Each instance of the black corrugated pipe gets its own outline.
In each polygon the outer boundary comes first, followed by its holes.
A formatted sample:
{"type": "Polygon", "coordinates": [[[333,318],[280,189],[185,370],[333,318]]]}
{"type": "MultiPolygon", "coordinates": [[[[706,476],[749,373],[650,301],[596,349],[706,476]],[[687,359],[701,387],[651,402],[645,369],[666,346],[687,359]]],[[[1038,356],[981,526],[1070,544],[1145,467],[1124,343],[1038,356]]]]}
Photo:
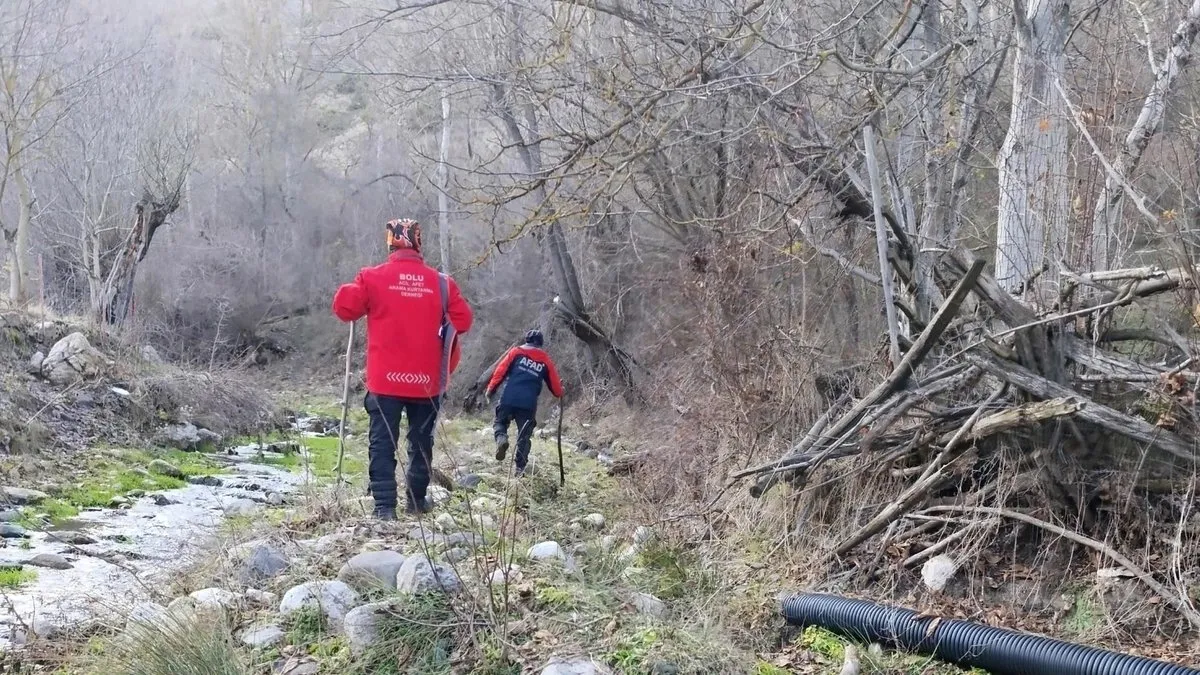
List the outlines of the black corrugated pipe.
{"type": "Polygon", "coordinates": [[[1200,670],[1187,667],[960,620],[940,619],[935,625],[932,618],[918,616],[916,611],[885,606],[866,601],[822,594],[799,593],[782,600],[782,613],[790,624],[800,626],[816,625],[848,638],[933,657],[958,666],[980,668],[994,675],[1200,675],[1200,670]]]}

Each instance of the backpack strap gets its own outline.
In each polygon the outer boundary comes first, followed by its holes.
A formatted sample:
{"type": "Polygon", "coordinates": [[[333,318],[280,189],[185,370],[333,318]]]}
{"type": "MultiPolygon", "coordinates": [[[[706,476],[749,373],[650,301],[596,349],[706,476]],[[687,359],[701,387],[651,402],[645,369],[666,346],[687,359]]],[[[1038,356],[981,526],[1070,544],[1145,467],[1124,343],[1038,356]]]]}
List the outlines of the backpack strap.
{"type": "Polygon", "coordinates": [[[447,275],[439,273],[438,279],[441,307],[441,317],[439,329],[439,336],[442,342],[441,359],[439,369],[438,396],[444,394],[448,384],[450,358],[455,337],[455,331],[448,314],[449,294],[449,283],[447,275]]]}

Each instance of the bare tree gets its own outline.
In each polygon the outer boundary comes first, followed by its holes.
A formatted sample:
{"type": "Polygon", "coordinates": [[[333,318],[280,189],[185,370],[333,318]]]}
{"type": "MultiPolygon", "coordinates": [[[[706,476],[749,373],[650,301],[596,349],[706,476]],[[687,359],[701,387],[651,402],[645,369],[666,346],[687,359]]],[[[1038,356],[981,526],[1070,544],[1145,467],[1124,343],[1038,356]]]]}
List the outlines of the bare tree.
{"type": "Polygon", "coordinates": [[[1070,195],[1067,161],[1069,119],[1064,102],[1053,86],[1065,76],[1065,46],[1070,23],[1069,4],[1063,0],[1015,0],[1016,49],[1013,70],[1012,109],[1005,141],[998,155],[999,191],[996,243],[996,278],[1009,291],[1022,290],[1045,267],[1050,268],[1049,279],[1055,279],[1060,262],[1065,258],[1070,195]]]}
{"type": "Polygon", "coordinates": [[[29,177],[36,148],[52,131],[62,114],[65,98],[73,85],[59,76],[57,57],[70,40],[66,4],[49,0],[13,0],[0,6],[0,136],[3,143],[3,167],[0,171],[0,223],[7,249],[9,272],[8,298],[15,303],[25,302],[29,277],[29,257],[34,199],[29,177]],[[4,216],[5,196],[10,182],[16,189],[16,218],[4,216]]]}

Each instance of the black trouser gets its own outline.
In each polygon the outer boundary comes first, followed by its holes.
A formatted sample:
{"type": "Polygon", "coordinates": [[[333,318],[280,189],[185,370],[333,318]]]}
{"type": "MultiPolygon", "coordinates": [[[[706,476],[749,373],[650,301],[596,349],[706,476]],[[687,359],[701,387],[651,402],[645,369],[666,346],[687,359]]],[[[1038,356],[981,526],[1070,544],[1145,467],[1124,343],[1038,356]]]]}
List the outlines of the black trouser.
{"type": "Polygon", "coordinates": [[[399,430],[402,413],[408,417],[408,463],[406,479],[406,503],[411,506],[424,500],[430,480],[434,430],[441,399],[405,399],[368,393],[363,404],[370,417],[369,444],[369,482],[376,509],[397,507],[396,452],[399,440],[399,430]]]}
{"type": "Polygon", "coordinates": [[[509,426],[511,422],[516,422],[518,435],[516,447],[515,464],[518,469],[522,469],[526,466],[531,446],[531,441],[535,426],[536,410],[501,405],[496,407],[496,415],[493,427],[497,443],[507,439],[509,426]]]}

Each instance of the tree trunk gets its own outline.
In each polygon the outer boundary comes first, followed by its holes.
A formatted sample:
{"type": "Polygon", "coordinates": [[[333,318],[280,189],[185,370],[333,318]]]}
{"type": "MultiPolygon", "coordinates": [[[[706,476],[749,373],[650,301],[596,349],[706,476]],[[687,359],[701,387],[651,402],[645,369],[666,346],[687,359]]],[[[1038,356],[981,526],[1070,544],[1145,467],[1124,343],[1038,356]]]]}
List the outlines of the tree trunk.
{"type": "Polygon", "coordinates": [[[1166,110],[1166,98],[1192,57],[1191,47],[1200,31],[1200,0],[1193,0],[1187,14],[1174,31],[1167,51],[1157,70],[1156,76],[1137,118],[1112,166],[1116,175],[1106,174],[1105,183],[1094,208],[1091,246],[1093,270],[1108,270],[1113,265],[1121,265],[1118,241],[1122,234],[1122,222],[1125,193],[1122,183],[1137,166],[1145,150],[1163,122],[1166,110]]]}
{"type": "Polygon", "coordinates": [[[1066,0],[1032,0],[1027,7],[1023,0],[1015,0],[1016,52],[1010,123],[998,160],[1000,192],[995,266],[997,282],[1008,292],[1019,292],[1044,266],[1051,268],[1045,278],[1052,282],[1057,280],[1056,265],[1063,258],[1069,209],[1067,165],[1068,120],[1065,102],[1055,89],[1054,82],[1063,79],[1065,67],[1065,42],[1069,24],[1069,7],[1066,0]]]}
{"type": "Polygon", "coordinates": [[[17,165],[12,173],[18,193],[18,220],[14,238],[12,242],[10,274],[9,299],[14,304],[21,304],[26,300],[27,293],[29,244],[33,199],[28,182],[21,167],[17,165]]]}
{"type": "Polygon", "coordinates": [[[179,195],[176,191],[171,198],[160,202],[147,195],[136,205],[134,222],[124,244],[115,255],[100,293],[99,304],[91,309],[98,320],[109,325],[121,325],[131,309],[137,267],[147,254],[156,231],[179,206],[179,195]]]}
{"type": "Polygon", "coordinates": [[[449,179],[448,158],[450,139],[450,102],[447,94],[443,90],[441,97],[442,131],[440,139],[438,174],[438,206],[439,210],[438,227],[439,250],[441,271],[446,274],[450,274],[451,252],[451,243],[448,216],[449,207],[448,202],[449,179]]]}

